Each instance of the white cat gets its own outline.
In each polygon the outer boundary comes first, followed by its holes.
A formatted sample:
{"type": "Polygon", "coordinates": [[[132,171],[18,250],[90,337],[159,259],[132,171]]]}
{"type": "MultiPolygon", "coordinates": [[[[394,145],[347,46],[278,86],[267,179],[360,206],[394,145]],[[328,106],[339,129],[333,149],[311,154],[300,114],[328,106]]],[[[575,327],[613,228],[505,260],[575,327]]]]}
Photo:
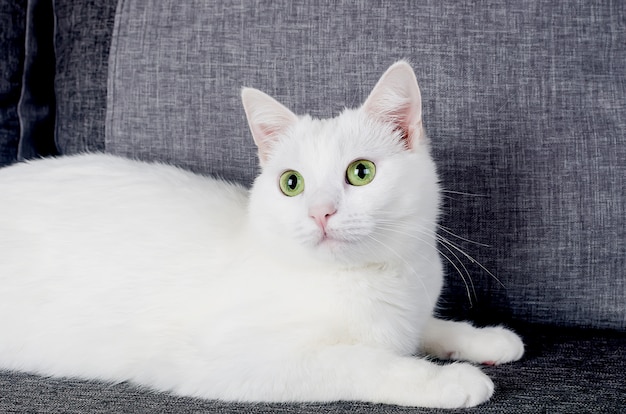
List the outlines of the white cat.
{"type": "Polygon", "coordinates": [[[245,88],[241,96],[263,168],[251,190],[161,164],[149,164],[103,155],[82,155],[22,163],[0,170],[0,368],[41,374],[131,382],[182,395],[236,401],[320,401],[355,400],[413,406],[446,407],[474,406],[493,395],[493,382],[476,367],[462,362],[442,366],[412,355],[419,351],[439,357],[497,364],[520,359],[524,348],[519,336],[501,327],[479,329],[465,323],[441,321],[432,316],[442,284],[442,268],[436,247],[436,226],[439,204],[438,180],[422,125],[420,92],[411,67],[400,61],[388,69],[360,109],[346,110],[335,119],[319,120],[296,115],[261,91],[245,88]]]}

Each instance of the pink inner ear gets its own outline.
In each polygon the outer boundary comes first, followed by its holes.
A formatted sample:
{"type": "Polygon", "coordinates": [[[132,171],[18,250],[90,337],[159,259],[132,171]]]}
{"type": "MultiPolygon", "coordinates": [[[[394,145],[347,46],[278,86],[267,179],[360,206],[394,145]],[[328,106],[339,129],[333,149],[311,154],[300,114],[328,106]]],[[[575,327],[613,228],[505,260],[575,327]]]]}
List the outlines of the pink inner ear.
{"type": "Polygon", "coordinates": [[[403,127],[399,126],[394,130],[400,132],[401,136],[401,139],[406,149],[408,150],[412,149],[412,140],[410,139],[408,130],[403,127]]]}
{"type": "Polygon", "coordinates": [[[257,126],[258,131],[262,136],[266,138],[274,136],[274,134],[278,133],[280,130],[280,128],[276,126],[266,124],[262,124],[257,126]]]}
{"type": "Polygon", "coordinates": [[[393,124],[396,131],[400,132],[401,139],[407,149],[413,149],[422,135],[421,108],[421,97],[415,76],[410,66],[403,60],[393,65],[385,72],[368,97],[363,107],[370,115],[384,122],[393,124]]]}
{"type": "Polygon", "coordinates": [[[271,148],[274,142],[274,138],[276,134],[280,132],[280,127],[275,125],[264,123],[266,124],[259,124],[253,125],[253,135],[254,139],[259,151],[259,154],[261,158],[261,162],[264,162],[267,158],[271,151],[271,148]]]}
{"type": "Polygon", "coordinates": [[[387,121],[396,125],[395,131],[400,132],[402,141],[407,149],[413,149],[413,140],[417,137],[413,137],[414,130],[415,128],[410,124],[411,116],[411,106],[408,104],[398,108],[392,112],[387,112],[385,115],[387,121]]]}

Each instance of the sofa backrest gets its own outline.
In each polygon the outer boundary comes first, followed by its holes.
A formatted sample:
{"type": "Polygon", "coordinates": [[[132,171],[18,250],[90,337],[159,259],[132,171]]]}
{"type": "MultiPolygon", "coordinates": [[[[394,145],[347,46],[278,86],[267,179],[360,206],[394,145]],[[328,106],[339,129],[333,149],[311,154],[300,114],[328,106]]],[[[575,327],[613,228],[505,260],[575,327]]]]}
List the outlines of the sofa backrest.
{"type": "Polygon", "coordinates": [[[441,234],[470,256],[442,243],[441,251],[447,258],[447,286],[441,302],[441,314],[493,323],[509,319],[566,325],[626,329],[626,74],[626,10],[620,2],[534,0],[385,2],[319,1],[314,6],[305,1],[224,1],[126,0],[98,2],[55,1],[56,92],[57,124],[54,140],[60,153],[99,150],[141,159],[166,161],[202,173],[212,174],[249,184],[257,172],[256,154],[239,99],[240,87],[251,86],[267,92],[297,112],[326,118],[361,103],[384,70],[397,59],[406,58],[413,64],[422,91],[425,123],[446,192],[441,234]]]}

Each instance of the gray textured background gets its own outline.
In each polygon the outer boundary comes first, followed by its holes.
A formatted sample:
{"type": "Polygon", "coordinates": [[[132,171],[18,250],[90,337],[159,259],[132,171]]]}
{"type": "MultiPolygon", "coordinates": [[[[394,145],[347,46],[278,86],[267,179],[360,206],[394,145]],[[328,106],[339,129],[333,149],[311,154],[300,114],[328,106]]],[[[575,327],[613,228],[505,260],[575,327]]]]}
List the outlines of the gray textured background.
{"type": "Polygon", "coordinates": [[[441,306],[445,314],[491,322],[514,319],[584,326],[626,328],[625,184],[626,40],[625,9],[622,2],[553,1],[451,2],[321,2],[313,8],[303,1],[275,2],[136,1],[121,0],[118,9],[109,64],[108,105],[105,142],[107,151],[138,158],[164,160],[195,170],[249,183],[256,172],[255,153],[238,97],[241,86],[252,86],[268,92],[297,112],[330,117],[345,107],[359,106],[387,66],[399,58],[408,58],[413,64],[422,89],[425,121],[446,189],[467,194],[447,193],[443,224],[461,236],[490,246],[484,247],[452,238],[499,278],[502,285],[467,259],[458,260],[443,248],[462,273],[467,266],[476,289],[468,296],[463,280],[452,265],[448,266],[449,286],[441,306]]]}

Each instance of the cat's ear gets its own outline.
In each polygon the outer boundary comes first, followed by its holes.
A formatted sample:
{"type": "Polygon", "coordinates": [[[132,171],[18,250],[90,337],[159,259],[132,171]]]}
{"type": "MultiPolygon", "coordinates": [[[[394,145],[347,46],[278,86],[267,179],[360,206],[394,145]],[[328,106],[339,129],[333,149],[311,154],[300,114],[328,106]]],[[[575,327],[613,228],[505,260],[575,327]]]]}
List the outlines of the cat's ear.
{"type": "Polygon", "coordinates": [[[414,73],[410,65],[404,61],[399,61],[392,65],[382,76],[368,97],[362,107],[369,115],[381,121],[393,124],[401,131],[403,139],[407,148],[412,149],[420,140],[425,139],[422,124],[422,107],[420,90],[414,73]]]}
{"type": "Polygon", "coordinates": [[[297,116],[280,103],[268,95],[254,88],[244,88],[241,93],[243,105],[254,140],[258,148],[259,158],[261,165],[265,164],[271,154],[273,146],[282,134],[298,120],[297,116]]]}

